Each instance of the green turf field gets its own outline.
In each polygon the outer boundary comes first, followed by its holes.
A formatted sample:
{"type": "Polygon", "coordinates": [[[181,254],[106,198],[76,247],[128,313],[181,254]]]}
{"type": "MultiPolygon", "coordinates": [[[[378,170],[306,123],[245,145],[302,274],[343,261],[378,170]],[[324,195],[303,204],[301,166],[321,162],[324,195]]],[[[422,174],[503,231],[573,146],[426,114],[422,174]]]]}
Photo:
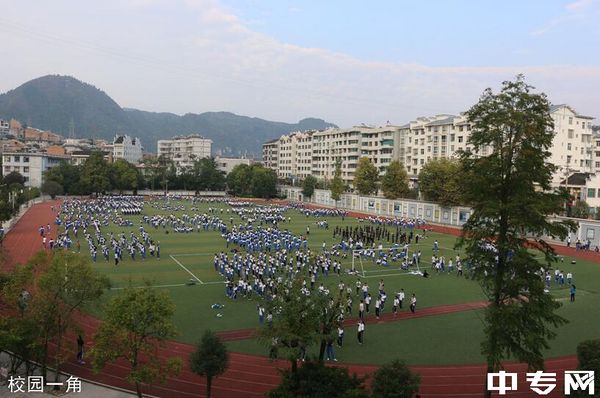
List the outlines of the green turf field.
{"type": "MultiPolygon", "coordinates": [[[[107,263],[99,252],[94,268],[110,277],[113,288],[105,298],[107,300],[127,285],[140,286],[147,282],[159,289],[167,290],[176,305],[175,323],[179,331],[178,340],[195,343],[205,329],[220,331],[259,327],[255,301],[246,299],[232,300],[226,297],[223,279],[213,268],[213,255],[220,251],[227,251],[226,242],[217,231],[204,231],[188,233],[175,233],[168,228],[153,229],[145,225],[153,240],[161,242],[161,260],[150,257],[143,261],[138,258],[133,262],[126,253],[121,263],[115,268],[112,255],[107,263]],[[213,303],[225,304],[224,308],[217,310],[210,309],[213,303]],[[185,284],[191,279],[198,282],[192,286],[185,284]]],[[[399,357],[413,364],[445,364],[481,362],[479,345],[482,338],[481,310],[458,313],[368,326],[365,345],[357,346],[355,328],[346,329],[346,346],[336,350],[338,359],[351,362],[382,363],[399,357]]],[[[389,301],[385,309],[389,311],[394,292],[405,289],[407,300],[413,292],[418,296],[418,308],[485,300],[479,286],[469,279],[451,274],[437,274],[428,268],[432,276],[426,279],[398,269],[399,264],[393,263],[388,267],[377,266],[371,260],[355,261],[355,267],[362,273],[361,280],[368,282],[371,293],[376,292],[380,279],[384,280],[389,301]]],[[[600,275],[600,265],[578,260],[573,266],[569,257],[558,265],[565,272],[572,271],[578,290],[577,303],[568,303],[568,288],[559,289],[554,284],[551,293],[565,303],[560,313],[572,322],[561,328],[548,353],[552,356],[574,354],[577,343],[583,339],[600,337],[600,310],[597,305],[600,275]]],[[[288,210],[285,215],[291,217],[291,222],[279,224],[281,229],[287,228],[297,235],[303,235],[310,225],[309,244],[312,251],[320,252],[323,241],[329,246],[340,241],[332,238],[335,226],[359,226],[357,219],[334,217],[324,218],[306,217],[295,210],[288,210]],[[329,230],[317,228],[316,221],[325,219],[329,222],[329,230]]],[[[453,249],[456,237],[428,232],[427,237],[411,247],[410,251],[422,250],[421,268],[430,267],[433,241],[439,240],[440,254],[452,259],[457,254],[453,249]]],[[[144,215],[165,214],[181,215],[207,212],[209,207],[218,208],[217,215],[228,224],[230,216],[238,223],[241,219],[226,212],[227,204],[196,204],[198,211],[191,211],[191,202],[176,202],[186,207],[185,211],[168,211],[146,206],[144,215]]],[[[268,348],[253,339],[228,343],[232,350],[266,355],[268,348]]],[[[128,216],[134,223],[133,227],[110,226],[101,228],[103,233],[138,233],[142,216],[128,216]]],[[[316,283],[324,283],[334,292],[341,278],[331,272],[328,278],[320,276],[316,283]]],[[[342,273],[341,279],[354,288],[357,277],[342,273]]],[[[88,247],[82,238],[81,253],[88,256],[88,247]]],[[[345,268],[351,268],[351,255],[341,263],[345,268]]],[[[354,316],[357,312],[358,300],[354,300],[354,316]]]]}

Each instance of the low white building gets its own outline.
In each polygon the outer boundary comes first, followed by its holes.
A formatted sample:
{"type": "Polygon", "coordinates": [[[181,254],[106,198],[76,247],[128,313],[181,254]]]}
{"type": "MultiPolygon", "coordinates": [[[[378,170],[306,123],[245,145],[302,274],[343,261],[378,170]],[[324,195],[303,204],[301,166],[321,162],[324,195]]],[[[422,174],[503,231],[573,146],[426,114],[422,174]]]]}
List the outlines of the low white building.
{"type": "Polygon", "coordinates": [[[203,137],[199,135],[190,135],[186,136],[177,136],[167,140],[157,140],[158,157],[163,156],[175,163],[178,169],[185,167],[191,167],[196,159],[207,158],[211,156],[212,140],[203,137]]]}
{"type": "Polygon", "coordinates": [[[142,158],[143,154],[143,150],[140,139],[136,137],[131,137],[127,135],[116,135],[112,143],[113,159],[115,160],[119,159],[123,159],[132,164],[137,164],[142,158]]]}
{"type": "Polygon", "coordinates": [[[43,173],[49,169],[59,164],[63,161],[68,161],[70,157],[62,155],[49,155],[45,153],[6,152],[2,154],[3,158],[2,173],[4,177],[12,172],[19,172],[25,179],[25,186],[40,188],[43,182],[43,173]]]}
{"type": "Polygon", "coordinates": [[[245,158],[220,157],[219,157],[215,157],[215,161],[219,170],[225,172],[225,174],[229,174],[235,166],[244,164],[249,166],[253,164],[253,160],[245,158]]]}

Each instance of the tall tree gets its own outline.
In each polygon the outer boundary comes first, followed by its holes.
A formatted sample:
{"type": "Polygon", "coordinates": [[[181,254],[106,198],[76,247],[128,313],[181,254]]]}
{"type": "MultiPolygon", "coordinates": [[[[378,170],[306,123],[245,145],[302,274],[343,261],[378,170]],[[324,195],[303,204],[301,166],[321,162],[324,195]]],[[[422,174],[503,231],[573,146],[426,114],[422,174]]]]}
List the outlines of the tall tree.
{"type": "Polygon", "coordinates": [[[252,176],[251,180],[252,192],[252,196],[259,198],[269,199],[275,197],[277,194],[277,176],[274,170],[268,169],[260,165],[254,166],[251,167],[252,176]]]}
{"type": "Polygon", "coordinates": [[[221,170],[220,171],[214,158],[203,158],[195,161],[192,170],[193,170],[192,175],[194,176],[193,185],[196,191],[220,191],[224,189],[226,183],[225,174],[221,170]]]}
{"type": "Polygon", "coordinates": [[[267,311],[273,313],[273,320],[271,324],[266,324],[261,333],[272,348],[276,348],[278,352],[291,363],[292,373],[297,371],[297,361],[301,354],[320,341],[320,334],[319,329],[323,308],[321,304],[323,298],[318,294],[305,295],[302,291],[303,277],[299,274],[292,279],[286,279],[277,284],[276,289],[278,293],[272,300],[267,300],[265,304],[267,311]]]}
{"type": "MultiPolygon", "coordinates": [[[[554,250],[543,238],[548,235],[562,241],[573,224],[549,221],[548,216],[561,212],[565,197],[551,188],[551,176],[556,167],[548,163],[549,151],[554,135],[548,100],[545,95],[532,93],[533,88],[525,83],[521,75],[514,81],[504,82],[501,91],[495,95],[490,88],[485,90],[478,103],[466,113],[473,130],[468,140],[469,148],[461,156],[466,174],[464,188],[465,199],[474,211],[464,227],[459,245],[465,248],[470,261],[474,265],[473,275],[480,283],[489,303],[486,309],[484,323],[485,338],[481,349],[487,360],[488,372],[498,371],[503,360],[510,357],[526,363],[533,369],[543,369],[543,351],[548,348],[548,340],[556,336],[554,328],[567,321],[555,313],[560,305],[551,295],[545,293],[540,273],[542,266],[548,268],[556,259],[554,250]],[[538,260],[532,248],[536,249],[544,255],[544,265],[538,260]],[[484,147],[489,152],[487,156],[480,155],[484,147]],[[489,249],[488,242],[494,243],[494,250],[489,249]]],[[[486,388],[486,396],[492,395],[486,388]]]]}
{"type": "Polygon", "coordinates": [[[317,179],[314,176],[310,175],[304,179],[302,186],[302,193],[304,197],[310,199],[313,195],[318,183],[317,179]]]}
{"type": "Polygon", "coordinates": [[[209,330],[206,330],[196,349],[190,356],[190,367],[193,372],[202,376],[206,376],[207,382],[207,398],[211,398],[212,379],[224,373],[228,366],[229,362],[229,355],[226,346],[216,334],[209,330]]]}
{"type": "Polygon", "coordinates": [[[381,188],[385,197],[388,199],[395,199],[403,197],[409,193],[408,178],[406,170],[398,160],[394,160],[387,166],[386,173],[381,180],[381,188]]]}
{"type": "Polygon", "coordinates": [[[73,165],[63,160],[59,165],[51,168],[45,172],[44,179],[46,181],[53,181],[59,184],[63,187],[64,193],[73,195],[84,194],[89,194],[89,192],[84,192],[80,179],[81,179],[81,167],[79,166],[73,165]]]}
{"type": "Polygon", "coordinates": [[[375,166],[367,157],[361,157],[355,172],[353,184],[355,189],[362,195],[370,195],[377,192],[378,187],[379,173],[378,169],[375,166]]]}
{"type": "Polygon", "coordinates": [[[78,310],[82,310],[98,300],[110,285],[107,277],[96,272],[84,257],[68,251],[57,251],[53,255],[49,268],[39,277],[37,289],[33,295],[32,305],[36,313],[36,320],[47,328],[46,333],[50,336],[55,336],[56,349],[55,360],[55,381],[58,381],[60,374],[60,367],[65,358],[63,352],[64,348],[63,341],[64,335],[75,327],[74,316],[78,310]]]}
{"type": "Polygon", "coordinates": [[[235,166],[232,170],[227,176],[227,185],[229,190],[236,196],[247,196],[251,195],[251,189],[252,171],[251,167],[245,164],[241,164],[235,166]]]}
{"type": "Polygon", "coordinates": [[[419,188],[425,199],[431,201],[441,204],[443,206],[452,206],[461,204],[462,200],[461,196],[462,192],[461,184],[464,180],[461,163],[458,160],[443,158],[428,161],[423,167],[418,177],[419,184],[419,188]]]}
{"type": "Polygon", "coordinates": [[[106,314],[103,322],[94,336],[95,345],[91,351],[92,363],[95,371],[99,371],[107,364],[122,358],[130,364],[130,370],[127,378],[129,382],[135,385],[138,397],[142,398],[141,383],[150,384],[154,382],[164,382],[169,375],[177,374],[181,367],[181,361],[178,357],[162,360],[157,353],[158,349],[164,345],[165,341],[175,336],[175,328],[172,322],[175,307],[167,293],[146,286],[142,288],[129,287],[113,298],[106,309],[106,314]]]}
{"type": "Polygon", "coordinates": [[[335,202],[337,208],[337,202],[341,199],[341,195],[344,191],[344,183],[342,179],[342,162],[338,159],[335,166],[334,176],[332,180],[330,189],[331,193],[331,197],[335,202]]]}
{"type": "Polygon", "coordinates": [[[139,179],[137,167],[123,159],[117,159],[110,167],[110,178],[112,186],[120,191],[121,193],[125,190],[130,190],[137,191],[139,179]]]}
{"type": "Polygon", "coordinates": [[[111,188],[109,174],[109,167],[103,156],[102,152],[98,151],[93,151],[85,161],[82,168],[81,179],[82,184],[91,192],[96,194],[103,193],[107,191],[111,188]]]}
{"type": "Polygon", "coordinates": [[[50,196],[54,200],[57,195],[61,195],[64,191],[62,186],[58,183],[54,181],[50,180],[48,180],[43,183],[41,187],[41,191],[42,193],[50,195],[50,196]]]}

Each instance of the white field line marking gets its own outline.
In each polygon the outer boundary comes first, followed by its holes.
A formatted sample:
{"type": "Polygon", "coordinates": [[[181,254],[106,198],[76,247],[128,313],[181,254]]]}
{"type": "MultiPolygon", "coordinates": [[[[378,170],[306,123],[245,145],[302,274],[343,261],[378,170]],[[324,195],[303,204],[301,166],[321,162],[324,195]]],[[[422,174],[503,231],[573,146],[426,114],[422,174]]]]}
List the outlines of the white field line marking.
{"type": "Polygon", "coordinates": [[[195,256],[207,256],[214,255],[214,253],[212,252],[206,252],[204,253],[192,253],[180,254],[170,255],[173,257],[178,257],[195,256]]]}
{"type": "MultiPolygon", "coordinates": [[[[167,284],[165,285],[153,285],[147,286],[148,285],[139,286],[135,286],[131,288],[139,289],[147,287],[154,288],[162,288],[177,287],[186,286],[186,284],[167,284]]],[[[123,290],[128,288],[126,287],[113,287],[109,289],[112,290],[123,290]]]]}
{"type": "Polygon", "coordinates": [[[195,279],[201,284],[204,284],[204,282],[203,282],[180,262],[172,255],[170,255],[170,258],[174,261],[181,267],[186,271],[195,279]]]}
{"type": "MultiPolygon", "coordinates": [[[[421,275],[417,275],[412,273],[409,271],[405,271],[401,272],[398,272],[389,274],[385,274],[381,275],[382,274],[364,276],[364,278],[378,278],[392,276],[408,276],[406,275],[418,276],[422,277],[421,275]]],[[[421,269],[428,269],[432,267],[430,267],[424,267],[421,269]]]]}

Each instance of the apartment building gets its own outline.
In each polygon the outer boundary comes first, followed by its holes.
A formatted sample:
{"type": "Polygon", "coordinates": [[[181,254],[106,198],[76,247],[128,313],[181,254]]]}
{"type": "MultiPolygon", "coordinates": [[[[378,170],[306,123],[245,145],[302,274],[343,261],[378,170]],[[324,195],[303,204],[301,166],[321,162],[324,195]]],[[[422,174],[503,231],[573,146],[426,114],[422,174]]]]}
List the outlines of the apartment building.
{"type": "Polygon", "coordinates": [[[158,156],[163,156],[170,160],[174,161],[178,169],[185,167],[191,167],[196,159],[206,158],[211,156],[211,152],[212,140],[203,137],[195,134],[194,135],[182,136],[177,136],[167,140],[158,140],[158,156]]]}
{"type": "Polygon", "coordinates": [[[591,172],[600,171],[600,146],[596,147],[597,143],[592,138],[592,117],[581,115],[568,105],[563,104],[552,106],[550,110],[554,125],[554,130],[556,134],[553,141],[551,152],[550,162],[557,166],[557,171],[554,176],[553,183],[558,186],[560,180],[564,180],[566,177],[575,172],[591,172]]]}
{"type": "Polygon", "coordinates": [[[49,169],[57,165],[62,161],[68,161],[70,156],[60,155],[50,155],[46,153],[7,152],[2,154],[3,158],[2,171],[3,177],[12,172],[19,172],[25,179],[25,186],[40,188],[43,182],[43,173],[49,169]]]}
{"type": "MultiPolygon", "coordinates": [[[[342,178],[347,185],[352,183],[359,158],[367,156],[383,175],[388,164],[393,160],[398,160],[405,166],[410,179],[416,180],[424,165],[431,160],[456,157],[459,150],[469,149],[468,141],[471,131],[471,127],[465,115],[440,114],[429,117],[420,117],[402,126],[369,127],[364,125],[346,129],[334,128],[325,130],[290,134],[265,144],[263,151],[265,165],[276,170],[280,178],[301,177],[311,174],[320,179],[329,179],[333,178],[337,160],[342,162],[342,178]],[[273,154],[278,151],[278,160],[273,162],[273,154]],[[312,153],[312,162],[308,163],[308,153],[312,153]]],[[[557,186],[569,173],[600,171],[600,134],[592,136],[592,122],[593,118],[579,114],[567,105],[551,106],[550,113],[554,122],[555,136],[551,150],[552,155],[550,161],[558,167],[553,182],[557,186]]],[[[479,155],[486,156],[491,149],[483,147],[479,151],[479,155]]]]}
{"type": "Polygon", "coordinates": [[[279,139],[275,139],[262,144],[262,159],[264,167],[271,168],[269,169],[277,170],[278,164],[278,155],[279,139]]]}
{"type": "Polygon", "coordinates": [[[302,179],[309,175],[328,180],[333,178],[337,162],[341,162],[342,178],[346,184],[352,184],[359,157],[368,157],[383,175],[388,164],[396,157],[395,153],[401,148],[399,127],[395,126],[376,127],[364,126],[357,126],[352,128],[344,129],[334,128],[318,131],[294,132],[263,144],[263,163],[277,172],[279,178],[286,179],[302,179]]]}
{"type": "Polygon", "coordinates": [[[405,125],[401,126],[400,131],[401,137],[400,141],[401,149],[398,150],[399,156],[398,160],[405,165],[408,174],[412,179],[416,179],[422,168],[428,161],[443,158],[451,158],[460,150],[465,150],[470,132],[470,126],[465,117],[443,114],[430,117],[421,117],[405,125]]]}
{"type": "Polygon", "coordinates": [[[283,136],[279,139],[278,147],[277,168],[276,170],[279,178],[297,178],[302,179],[312,174],[312,139],[313,131],[296,132],[283,136]]]}
{"type": "Polygon", "coordinates": [[[119,159],[123,159],[132,164],[136,164],[142,159],[143,151],[142,145],[140,139],[138,138],[131,137],[127,135],[117,135],[113,140],[112,148],[113,156],[115,160],[119,159]]]}

